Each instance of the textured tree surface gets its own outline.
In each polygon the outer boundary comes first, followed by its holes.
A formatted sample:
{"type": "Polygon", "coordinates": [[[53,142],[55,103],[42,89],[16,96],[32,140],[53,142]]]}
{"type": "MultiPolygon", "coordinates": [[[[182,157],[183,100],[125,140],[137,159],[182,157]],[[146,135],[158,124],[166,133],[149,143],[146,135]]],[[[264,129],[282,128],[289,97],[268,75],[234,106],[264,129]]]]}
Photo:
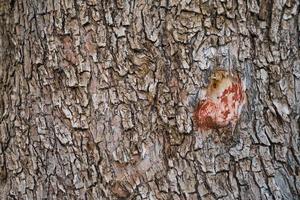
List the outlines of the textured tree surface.
{"type": "Polygon", "coordinates": [[[300,53],[300,8],[298,0],[170,0],[154,1],[48,0],[0,0],[0,199],[229,199],[300,199],[300,189],[300,53]],[[209,83],[210,74],[217,66],[238,73],[246,87],[247,102],[235,131],[221,130],[198,131],[193,120],[194,109],[203,95],[203,90],[209,83]]]}

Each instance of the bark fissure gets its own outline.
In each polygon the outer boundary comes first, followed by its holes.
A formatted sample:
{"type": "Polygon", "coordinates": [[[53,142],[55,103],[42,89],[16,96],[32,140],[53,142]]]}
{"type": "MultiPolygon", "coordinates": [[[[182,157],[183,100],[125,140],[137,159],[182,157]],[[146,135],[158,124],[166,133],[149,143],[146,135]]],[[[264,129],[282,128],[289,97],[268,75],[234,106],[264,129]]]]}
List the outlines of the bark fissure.
{"type": "Polygon", "coordinates": [[[174,0],[160,1],[147,1],[47,0],[43,1],[33,0],[0,0],[0,199],[212,199],[300,199],[300,150],[299,146],[300,76],[299,2],[294,0],[254,0],[178,1],[174,0]],[[246,87],[247,102],[235,131],[221,130],[198,131],[193,118],[193,113],[198,101],[204,97],[211,72],[219,68],[238,73],[246,87]]]}

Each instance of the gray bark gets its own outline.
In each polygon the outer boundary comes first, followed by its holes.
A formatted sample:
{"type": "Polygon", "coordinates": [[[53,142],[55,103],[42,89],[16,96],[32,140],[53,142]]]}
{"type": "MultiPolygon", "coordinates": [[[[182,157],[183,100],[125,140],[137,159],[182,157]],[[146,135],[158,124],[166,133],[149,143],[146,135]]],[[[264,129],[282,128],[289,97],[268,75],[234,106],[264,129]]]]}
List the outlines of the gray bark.
{"type": "Polygon", "coordinates": [[[0,0],[0,199],[227,199],[300,199],[300,137],[299,133],[300,97],[300,29],[299,0],[215,0],[185,1],[167,0],[162,1],[32,0],[0,0]],[[217,66],[238,72],[246,85],[248,100],[234,134],[224,137],[220,130],[198,131],[193,122],[193,112],[209,80],[209,75],[217,66]]]}

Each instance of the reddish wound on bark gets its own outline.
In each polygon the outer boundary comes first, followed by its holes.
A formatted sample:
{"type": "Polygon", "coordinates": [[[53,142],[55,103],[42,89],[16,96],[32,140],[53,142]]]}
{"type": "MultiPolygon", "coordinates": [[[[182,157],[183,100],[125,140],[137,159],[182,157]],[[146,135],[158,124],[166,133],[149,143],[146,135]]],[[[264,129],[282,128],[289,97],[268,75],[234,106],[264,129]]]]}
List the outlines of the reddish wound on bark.
{"type": "Polygon", "coordinates": [[[232,75],[228,72],[224,70],[216,70],[211,77],[211,81],[207,89],[207,93],[205,98],[199,102],[196,109],[194,113],[194,118],[196,122],[197,126],[199,130],[204,130],[220,128],[225,127],[229,125],[235,125],[240,115],[242,108],[246,101],[246,95],[243,89],[241,81],[239,77],[232,75]]]}

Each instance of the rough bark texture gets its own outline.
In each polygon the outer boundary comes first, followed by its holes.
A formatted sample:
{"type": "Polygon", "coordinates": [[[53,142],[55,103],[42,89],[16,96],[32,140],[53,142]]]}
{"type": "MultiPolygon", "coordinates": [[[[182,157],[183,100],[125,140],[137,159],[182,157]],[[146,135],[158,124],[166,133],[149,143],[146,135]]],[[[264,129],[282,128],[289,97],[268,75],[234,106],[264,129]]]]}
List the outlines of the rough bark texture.
{"type": "Polygon", "coordinates": [[[0,0],[0,199],[226,199],[300,199],[300,138],[299,134],[300,96],[300,32],[299,0],[201,0],[197,1],[185,0],[144,1],[58,0],[0,0]],[[193,111],[209,81],[209,76],[215,67],[230,69],[238,72],[246,85],[248,102],[233,136],[220,137],[220,130],[198,132],[193,122],[193,111]]]}

